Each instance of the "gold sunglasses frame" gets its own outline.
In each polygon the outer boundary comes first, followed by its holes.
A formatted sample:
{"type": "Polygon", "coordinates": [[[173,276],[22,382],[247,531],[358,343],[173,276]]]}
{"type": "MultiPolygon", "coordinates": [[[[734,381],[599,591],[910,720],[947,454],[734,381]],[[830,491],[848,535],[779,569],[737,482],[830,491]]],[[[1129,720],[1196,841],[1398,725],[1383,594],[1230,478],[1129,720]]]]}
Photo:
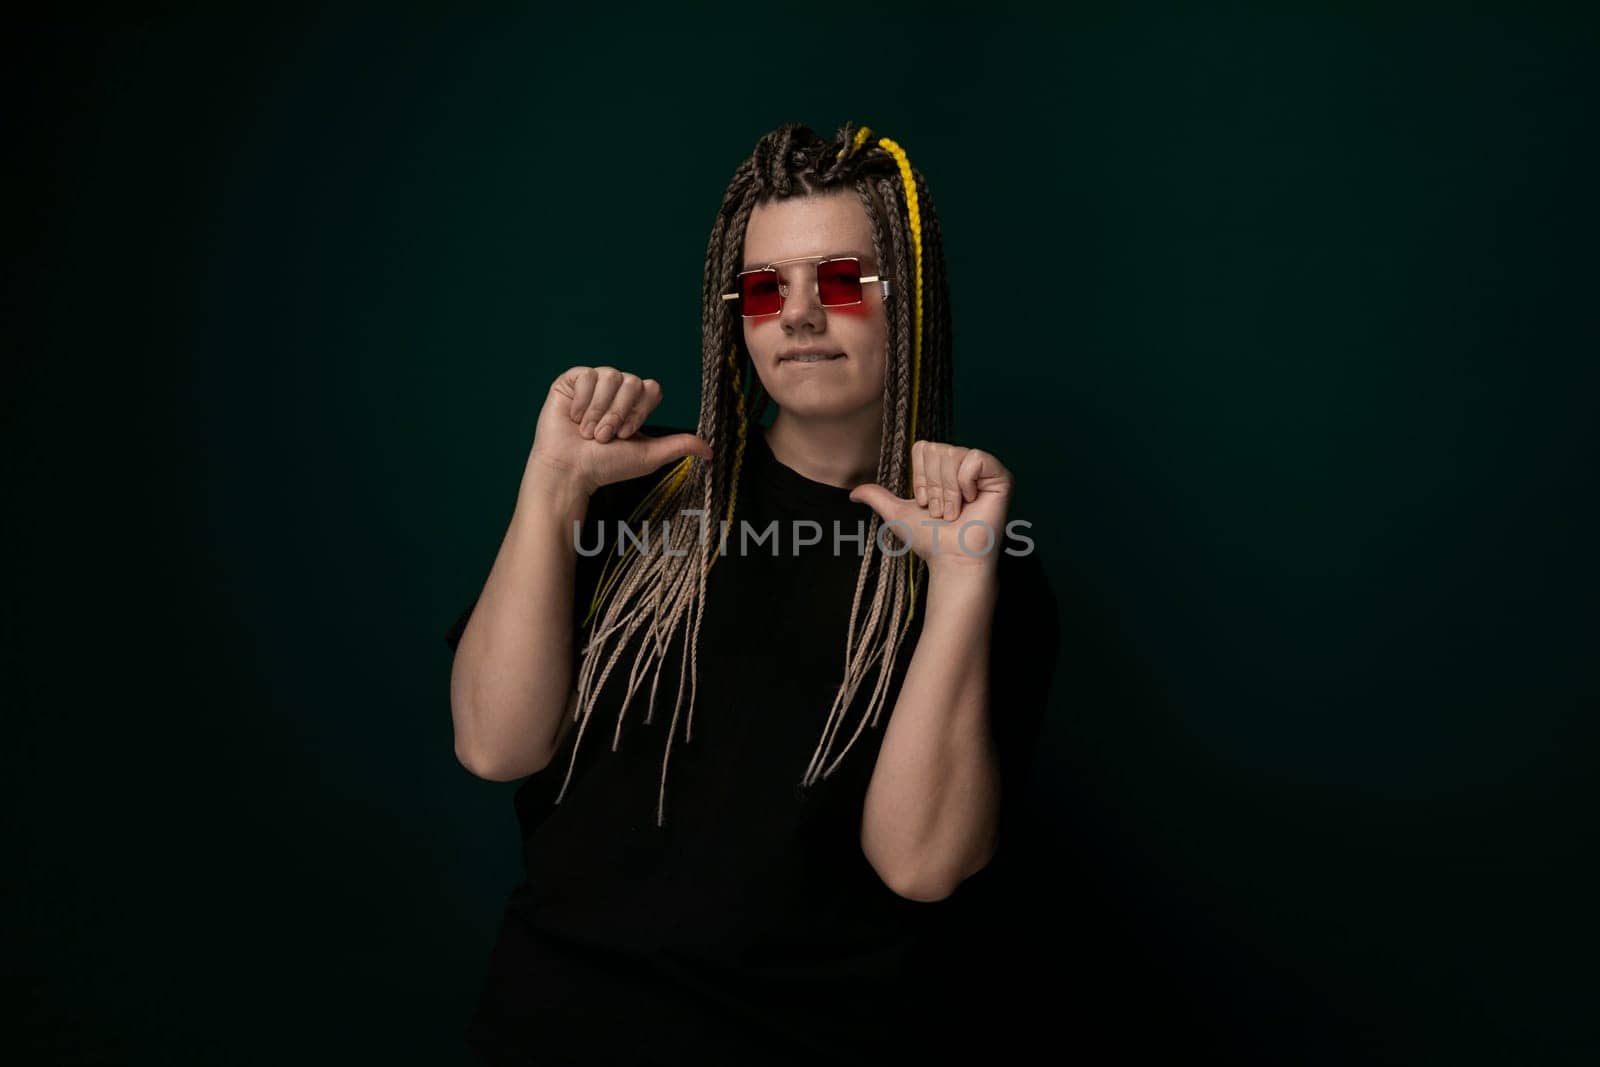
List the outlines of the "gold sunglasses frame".
{"type": "MultiPolygon", "coordinates": [[[[741,287],[737,281],[746,275],[765,272],[786,264],[811,261],[816,261],[817,273],[812,277],[817,280],[819,305],[825,308],[852,307],[864,303],[865,288],[862,298],[847,303],[829,304],[821,303],[819,278],[821,266],[827,263],[842,262],[853,262],[860,266],[860,256],[839,256],[835,257],[797,257],[771,263],[739,272],[736,276],[736,287],[734,291],[721,294],[723,301],[739,300],[741,287]]],[[[779,296],[779,311],[759,315],[741,314],[741,318],[764,317],[782,312],[790,288],[780,270],[778,274],[779,296]]],[[[879,282],[885,299],[891,295],[891,281],[880,275],[863,276],[858,280],[862,286],[872,282],[879,282]]]]}

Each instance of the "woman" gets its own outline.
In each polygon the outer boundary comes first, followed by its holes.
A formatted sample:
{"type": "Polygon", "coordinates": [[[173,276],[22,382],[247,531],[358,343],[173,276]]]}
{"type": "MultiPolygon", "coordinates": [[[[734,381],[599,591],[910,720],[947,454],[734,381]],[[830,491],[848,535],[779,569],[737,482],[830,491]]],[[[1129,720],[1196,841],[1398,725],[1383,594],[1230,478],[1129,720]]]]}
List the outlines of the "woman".
{"type": "Polygon", "coordinates": [[[569,367],[548,391],[509,530],[480,596],[450,631],[456,754],[473,773],[495,781],[529,777],[515,796],[529,878],[513,893],[469,1038],[486,1062],[796,1062],[823,1054],[838,1062],[881,1062],[950,1038],[912,992],[913,964],[958,886],[989,863],[997,846],[1002,785],[1022,772],[1054,664],[1055,605],[1029,539],[1006,529],[1014,479],[992,453],[951,444],[950,312],[939,225],[926,184],[895,142],[847,124],[831,144],[795,123],[764,136],[728,186],[708,243],[703,292],[702,398],[696,432],[645,424],[663,397],[656,381],[610,367],[569,367]]]}

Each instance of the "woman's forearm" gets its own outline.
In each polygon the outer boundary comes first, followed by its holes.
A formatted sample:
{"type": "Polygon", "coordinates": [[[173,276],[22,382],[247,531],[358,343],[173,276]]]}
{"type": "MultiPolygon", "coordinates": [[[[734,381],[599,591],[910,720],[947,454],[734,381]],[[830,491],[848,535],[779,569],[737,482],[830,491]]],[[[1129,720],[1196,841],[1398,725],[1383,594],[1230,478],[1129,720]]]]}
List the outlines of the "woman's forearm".
{"type": "Polygon", "coordinates": [[[572,688],[572,621],[576,559],[572,525],[587,514],[588,494],[529,462],[520,490],[516,508],[491,570],[456,649],[450,683],[456,754],[463,766],[482,778],[505,781],[535,773],[546,765],[559,742],[572,688]]]}
{"type": "Polygon", "coordinates": [[[907,898],[931,901],[948,896],[962,880],[984,867],[995,848],[999,805],[999,776],[989,721],[988,683],[991,629],[998,586],[991,570],[977,573],[930,577],[923,627],[885,733],[865,801],[862,826],[862,850],[888,886],[907,898]]]}

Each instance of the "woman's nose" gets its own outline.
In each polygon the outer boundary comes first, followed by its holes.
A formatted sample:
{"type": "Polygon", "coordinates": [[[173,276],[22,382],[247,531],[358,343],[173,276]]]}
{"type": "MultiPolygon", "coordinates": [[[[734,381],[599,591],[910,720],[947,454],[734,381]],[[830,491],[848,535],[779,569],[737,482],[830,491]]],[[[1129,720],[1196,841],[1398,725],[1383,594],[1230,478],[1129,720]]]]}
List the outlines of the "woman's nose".
{"type": "Polygon", "coordinates": [[[803,324],[820,325],[825,312],[818,298],[817,288],[814,275],[788,279],[784,284],[783,306],[779,320],[786,326],[797,327],[803,324]]]}

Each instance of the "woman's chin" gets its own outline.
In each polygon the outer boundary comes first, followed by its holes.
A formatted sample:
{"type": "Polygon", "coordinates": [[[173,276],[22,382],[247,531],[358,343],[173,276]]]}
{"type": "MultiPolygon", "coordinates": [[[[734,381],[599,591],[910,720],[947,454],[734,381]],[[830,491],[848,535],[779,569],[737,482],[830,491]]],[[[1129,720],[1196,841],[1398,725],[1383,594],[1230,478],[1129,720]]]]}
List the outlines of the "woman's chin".
{"type": "Polygon", "coordinates": [[[780,409],[792,416],[820,419],[839,419],[858,413],[863,408],[869,406],[880,397],[863,397],[836,387],[811,387],[785,388],[781,395],[773,392],[772,399],[780,409]]]}

